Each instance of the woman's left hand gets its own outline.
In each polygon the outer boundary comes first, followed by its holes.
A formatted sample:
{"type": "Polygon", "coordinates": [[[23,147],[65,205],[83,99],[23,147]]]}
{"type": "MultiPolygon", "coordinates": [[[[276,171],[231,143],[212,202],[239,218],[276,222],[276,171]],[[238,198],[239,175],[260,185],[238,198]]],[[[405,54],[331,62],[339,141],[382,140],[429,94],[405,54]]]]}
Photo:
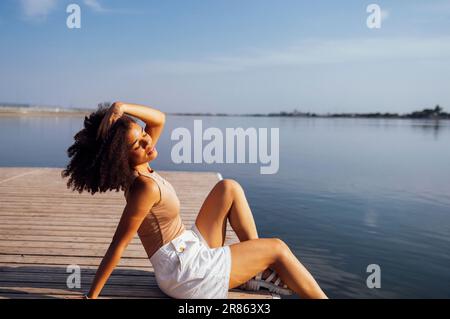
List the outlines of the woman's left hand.
{"type": "Polygon", "coordinates": [[[103,119],[98,129],[97,134],[97,139],[101,138],[104,139],[107,135],[108,132],[111,127],[124,113],[122,106],[124,104],[120,102],[114,102],[108,110],[103,119]]]}

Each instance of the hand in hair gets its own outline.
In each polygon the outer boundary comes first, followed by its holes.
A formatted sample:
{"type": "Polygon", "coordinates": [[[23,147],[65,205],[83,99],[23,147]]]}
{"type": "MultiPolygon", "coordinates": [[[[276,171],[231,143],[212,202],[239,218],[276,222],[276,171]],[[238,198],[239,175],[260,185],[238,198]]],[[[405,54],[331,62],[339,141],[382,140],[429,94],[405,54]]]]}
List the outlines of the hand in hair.
{"type": "Polygon", "coordinates": [[[110,107],[102,120],[97,132],[97,140],[100,138],[105,139],[109,130],[112,126],[124,113],[122,107],[123,103],[119,102],[115,102],[110,107]]]}
{"type": "MultiPolygon", "coordinates": [[[[117,110],[118,104],[110,110],[110,106],[100,105],[98,109],[85,117],[82,129],[74,135],[74,142],[67,150],[67,154],[70,159],[66,167],[61,173],[62,178],[69,177],[67,187],[80,192],[87,191],[92,194],[115,190],[125,190],[129,188],[134,176],[132,167],[130,167],[128,154],[129,150],[128,144],[126,140],[128,132],[133,127],[132,123],[138,124],[133,118],[127,114],[126,104],[117,110]],[[100,125],[105,118],[110,119],[111,115],[116,114],[112,119],[118,116],[123,109],[124,114],[114,122],[107,132],[106,137],[102,140],[97,139],[100,125]]],[[[105,120],[105,125],[110,123],[105,120]]]]}

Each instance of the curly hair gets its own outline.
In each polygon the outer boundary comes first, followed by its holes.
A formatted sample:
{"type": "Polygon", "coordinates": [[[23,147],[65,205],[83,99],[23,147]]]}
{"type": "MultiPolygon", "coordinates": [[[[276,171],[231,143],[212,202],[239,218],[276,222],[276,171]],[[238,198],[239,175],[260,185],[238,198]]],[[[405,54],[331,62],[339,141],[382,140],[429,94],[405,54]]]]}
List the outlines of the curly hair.
{"type": "Polygon", "coordinates": [[[74,137],[75,142],[67,150],[67,154],[71,159],[66,168],[61,173],[62,178],[69,177],[67,187],[82,193],[84,189],[93,195],[97,192],[104,192],[115,189],[116,191],[128,189],[132,178],[133,171],[129,164],[128,148],[126,142],[126,134],[135,120],[126,115],[122,115],[110,128],[107,135],[104,139],[97,140],[96,135],[99,126],[108,109],[107,105],[99,105],[97,110],[84,118],[84,128],[79,131],[74,137]]]}

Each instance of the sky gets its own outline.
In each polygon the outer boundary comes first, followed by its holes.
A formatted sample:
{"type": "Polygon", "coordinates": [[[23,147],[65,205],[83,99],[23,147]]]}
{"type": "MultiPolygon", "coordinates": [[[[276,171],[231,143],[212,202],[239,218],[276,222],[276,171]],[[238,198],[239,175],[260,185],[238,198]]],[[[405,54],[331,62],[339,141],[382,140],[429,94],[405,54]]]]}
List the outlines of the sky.
{"type": "Polygon", "coordinates": [[[319,113],[338,112],[392,112],[405,113],[439,104],[450,112],[450,0],[421,1],[407,0],[373,1],[227,0],[134,1],[100,0],[1,0],[0,5],[0,102],[23,103],[94,109],[100,102],[117,100],[148,105],[170,112],[264,113],[294,110],[319,113]],[[69,15],[65,10],[71,2],[79,5],[81,12],[81,29],[68,29],[66,22],[69,15]],[[366,21],[368,17],[367,6],[373,3],[380,5],[382,16],[380,28],[368,28],[366,21]]]}

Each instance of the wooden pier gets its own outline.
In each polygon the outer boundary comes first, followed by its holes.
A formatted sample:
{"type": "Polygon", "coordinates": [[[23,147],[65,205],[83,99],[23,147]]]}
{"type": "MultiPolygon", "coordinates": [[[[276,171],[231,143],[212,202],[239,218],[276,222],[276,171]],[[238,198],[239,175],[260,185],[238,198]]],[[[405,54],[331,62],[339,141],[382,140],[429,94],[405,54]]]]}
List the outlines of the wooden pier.
{"type": "MultiPolygon", "coordinates": [[[[61,168],[13,167],[15,168],[0,168],[0,298],[77,298],[88,291],[97,268],[109,245],[125,205],[123,192],[112,192],[101,194],[78,193],[66,188],[66,179],[61,178],[61,168]],[[77,283],[70,276],[73,272],[69,265],[78,265],[81,273],[81,288],[69,288],[71,283],[77,283]]],[[[100,298],[170,298],[158,288],[154,275],[152,266],[139,240],[137,234],[126,250],[120,262],[100,294],[100,298]]],[[[210,190],[220,178],[220,174],[209,172],[158,171],[160,175],[169,180],[176,190],[181,203],[181,217],[188,230],[191,227],[202,204],[210,190]]],[[[229,293],[230,299],[251,298],[279,298],[278,295],[267,292],[248,292],[232,288],[229,293]]],[[[239,241],[228,222],[225,245],[228,245],[239,241]]]]}

